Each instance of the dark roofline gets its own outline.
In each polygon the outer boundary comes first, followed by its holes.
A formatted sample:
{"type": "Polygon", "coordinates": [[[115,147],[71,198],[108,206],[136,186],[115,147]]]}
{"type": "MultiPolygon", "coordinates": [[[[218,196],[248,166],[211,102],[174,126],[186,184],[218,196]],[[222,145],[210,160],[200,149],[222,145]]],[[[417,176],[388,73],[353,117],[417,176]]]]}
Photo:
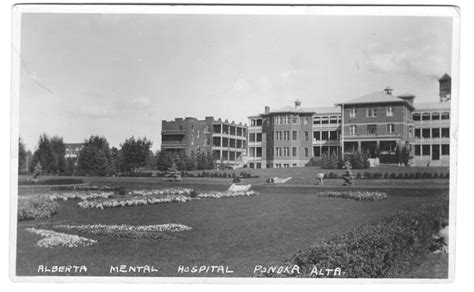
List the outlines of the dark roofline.
{"type": "Polygon", "coordinates": [[[368,102],[344,102],[335,104],[338,106],[347,105],[361,105],[380,104],[392,104],[403,103],[413,110],[415,107],[409,102],[405,100],[401,99],[399,101],[395,100],[380,101],[368,102]]]}

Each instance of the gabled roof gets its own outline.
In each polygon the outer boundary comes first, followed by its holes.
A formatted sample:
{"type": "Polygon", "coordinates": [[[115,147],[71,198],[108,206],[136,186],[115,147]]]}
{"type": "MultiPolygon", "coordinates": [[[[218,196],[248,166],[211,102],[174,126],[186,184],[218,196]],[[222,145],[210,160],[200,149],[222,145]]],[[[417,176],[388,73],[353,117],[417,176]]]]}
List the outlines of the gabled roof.
{"type": "Polygon", "coordinates": [[[410,107],[414,107],[410,103],[404,100],[393,95],[387,94],[384,92],[377,91],[369,94],[365,95],[340,103],[340,105],[345,104],[360,104],[381,103],[404,103],[410,107]]]}
{"type": "Polygon", "coordinates": [[[449,80],[452,78],[446,73],[438,80],[449,80]]]}

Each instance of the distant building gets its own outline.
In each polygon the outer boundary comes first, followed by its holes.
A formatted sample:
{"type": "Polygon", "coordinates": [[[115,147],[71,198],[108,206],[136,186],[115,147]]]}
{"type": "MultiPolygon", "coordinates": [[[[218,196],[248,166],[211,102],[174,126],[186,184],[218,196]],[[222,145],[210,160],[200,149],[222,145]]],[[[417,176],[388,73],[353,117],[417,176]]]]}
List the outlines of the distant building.
{"type": "Polygon", "coordinates": [[[206,117],[203,121],[192,117],[185,118],[177,118],[173,121],[162,121],[161,146],[161,151],[178,152],[183,152],[189,155],[193,152],[197,154],[199,152],[206,152],[211,153],[216,160],[218,164],[223,164],[232,167],[242,167],[244,158],[247,152],[247,125],[241,123],[229,122],[228,120],[216,119],[212,117],[206,117]]]}
{"type": "Polygon", "coordinates": [[[83,143],[65,143],[65,150],[66,148],[65,154],[65,158],[74,159],[78,158],[80,152],[84,145],[83,143]]]}

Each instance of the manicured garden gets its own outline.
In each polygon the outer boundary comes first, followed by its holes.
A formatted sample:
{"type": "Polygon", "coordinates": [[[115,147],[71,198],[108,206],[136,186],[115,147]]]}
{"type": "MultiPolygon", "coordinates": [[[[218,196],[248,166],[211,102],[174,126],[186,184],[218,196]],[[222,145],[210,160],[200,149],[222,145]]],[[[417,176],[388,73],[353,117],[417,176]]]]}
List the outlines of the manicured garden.
{"type": "MultiPolygon", "coordinates": [[[[92,185],[102,186],[95,191],[41,191],[48,196],[55,193],[51,204],[46,204],[44,213],[55,207],[49,216],[41,216],[37,219],[19,221],[17,231],[17,275],[37,275],[38,265],[87,265],[88,271],[79,275],[110,276],[110,267],[123,264],[140,266],[152,265],[160,271],[150,276],[224,276],[217,274],[205,274],[183,275],[178,272],[178,266],[226,265],[234,272],[226,276],[254,277],[254,266],[283,263],[294,258],[296,252],[339,235],[346,234],[355,228],[375,223],[406,208],[436,202],[449,193],[446,185],[437,189],[411,188],[382,187],[375,190],[360,185],[356,188],[330,187],[276,187],[263,184],[253,187],[254,193],[232,196],[225,192],[229,182],[194,183],[185,180],[181,183],[168,183],[152,178],[83,178],[92,185]],[[158,202],[160,198],[176,194],[176,187],[181,187],[184,202],[158,202]],[[81,202],[109,202],[113,208],[80,207],[81,202]],[[109,196],[105,185],[117,191],[126,185],[127,191],[109,196]],[[124,198],[128,203],[120,205],[119,198],[124,198]],[[159,191],[164,189],[173,190],[173,194],[159,191]],[[77,243],[78,247],[67,247],[77,243]]],[[[37,196],[33,190],[19,189],[20,196],[37,196]]]]}

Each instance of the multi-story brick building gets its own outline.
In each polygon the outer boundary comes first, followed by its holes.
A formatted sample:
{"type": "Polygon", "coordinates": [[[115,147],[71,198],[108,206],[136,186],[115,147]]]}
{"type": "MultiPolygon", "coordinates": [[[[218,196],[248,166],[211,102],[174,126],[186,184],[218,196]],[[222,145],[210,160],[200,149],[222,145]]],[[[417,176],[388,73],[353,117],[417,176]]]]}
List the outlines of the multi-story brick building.
{"type": "Polygon", "coordinates": [[[409,149],[415,165],[449,165],[449,141],[451,78],[446,74],[439,80],[440,88],[440,102],[415,104],[415,95],[407,93],[396,96],[392,94],[393,89],[388,87],[381,91],[375,92],[340,103],[336,107],[320,108],[302,108],[300,100],[295,102],[295,106],[272,110],[267,106],[264,113],[249,117],[249,154],[247,166],[251,168],[292,167],[306,165],[312,158],[317,159],[326,154],[361,151],[367,153],[372,163],[378,164],[380,155],[395,154],[396,150],[409,149]]]}
{"type": "Polygon", "coordinates": [[[212,117],[206,117],[203,121],[192,117],[177,118],[173,121],[162,121],[161,144],[162,151],[180,152],[181,151],[189,155],[193,152],[196,153],[204,151],[212,154],[218,163],[227,165],[231,167],[236,167],[243,164],[242,160],[247,151],[247,125],[241,123],[229,122],[228,120],[216,119],[212,117]]]}
{"type": "Polygon", "coordinates": [[[391,152],[398,147],[407,145],[411,142],[413,134],[413,122],[412,115],[414,108],[413,102],[415,97],[410,94],[406,94],[399,96],[392,95],[392,89],[388,87],[382,92],[375,92],[338,104],[341,108],[343,116],[343,121],[342,135],[340,143],[344,145],[344,152],[362,151],[368,154],[369,158],[376,158],[379,152],[391,152]]]}
{"type": "Polygon", "coordinates": [[[336,108],[302,108],[300,100],[297,100],[294,107],[286,107],[276,110],[272,110],[267,106],[264,113],[249,117],[250,124],[249,129],[249,147],[248,168],[294,167],[306,165],[311,158],[315,155],[320,155],[321,151],[332,149],[337,150],[337,142],[338,123],[340,116],[336,108]],[[253,138],[255,135],[255,142],[252,142],[253,138]]]}

